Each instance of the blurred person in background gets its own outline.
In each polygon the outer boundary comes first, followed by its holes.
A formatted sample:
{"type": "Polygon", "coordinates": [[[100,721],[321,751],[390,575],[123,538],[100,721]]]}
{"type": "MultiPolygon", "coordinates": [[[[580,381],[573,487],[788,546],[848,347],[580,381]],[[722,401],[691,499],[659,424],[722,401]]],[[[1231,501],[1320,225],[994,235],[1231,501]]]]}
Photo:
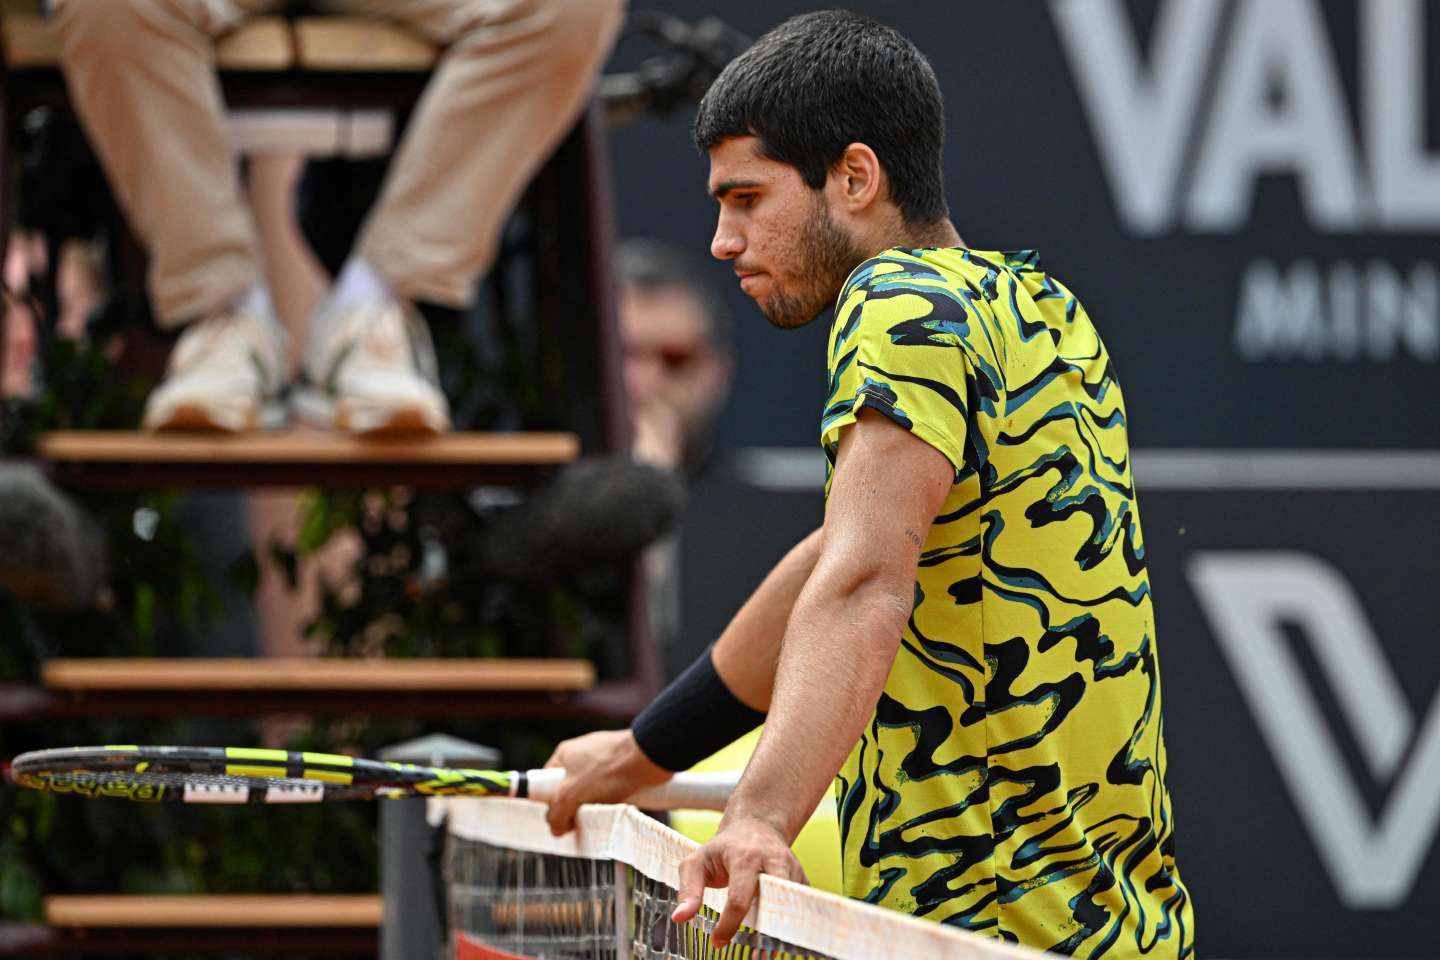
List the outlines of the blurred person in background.
{"type": "Polygon", "coordinates": [[[9,296],[8,291],[25,292],[27,287],[29,274],[43,263],[44,247],[40,239],[18,231],[10,237],[3,269],[7,296],[0,333],[3,338],[3,365],[0,369],[0,398],[26,396],[32,388],[32,365],[38,352],[38,319],[31,305],[20,296],[9,296]]]}
{"type": "Polygon", "coordinates": [[[720,207],[712,248],[775,327],[798,328],[833,306],[820,437],[828,462],[824,524],[785,556],[704,654],[623,731],[601,731],[560,744],[549,762],[568,771],[548,814],[554,832],[571,829],[577,802],[620,800],[691,765],[765,720],[765,729],[714,838],[681,864],[677,922],[696,916],[704,886],[729,887],[712,940],[724,947],[756,898],[759,874],[806,879],[789,847],[827,789],[833,789],[841,833],[844,892],[853,898],[1065,956],[1183,960],[1194,955],[1194,912],[1176,863],[1150,584],[1130,468],[1125,404],[1109,353],[1081,303],[1028,252],[983,251],[967,247],[951,220],[941,175],[945,112],[938,82],[924,54],[898,33],[858,14],[832,10],[789,19],[731,63],[703,98],[694,141],[710,158],[709,191],[720,207]]]}
{"type": "MultiPolygon", "coordinates": [[[[620,25],[623,0],[324,0],[321,9],[392,19],[445,48],[352,254],[306,327],[294,411],[314,425],[358,432],[439,432],[449,429],[449,408],[437,384],[434,351],[415,302],[463,307],[494,256],[499,230],[527,182],[577,117],[620,25]]],[[[150,253],[150,287],[158,323],[181,329],[165,380],[150,396],[142,422],[149,429],[243,430],[276,423],[285,416],[279,401],[287,364],[283,338],[223,124],[224,108],[214,68],[214,41],[254,14],[285,9],[285,0],[53,0],[52,10],[71,98],[131,225],[150,253]]]]}
{"type": "Polygon", "coordinates": [[[702,468],[712,451],[714,422],[727,398],[734,369],[729,332],[731,322],[723,301],[707,277],[704,267],[685,251],[657,240],[634,239],[621,242],[617,255],[618,313],[624,356],[624,378],[635,427],[634,452],[636,459],[693,474],[702,468]]]}
{"type": "MultiPolygon", "coordinates": [[[[40,348],[42,319],[31,296],[30,283],[32,277],[44,273],[49,265],[45,236],[33,230],[17,229],[11,235],[5,254],[4,279],[7,296],[0,334],[4,336],[3,372],[0,376],[0,398],[28,396],[34,387],[35,364],[40,348]]],[[[50,334],[67,339],[79,339],[84,336],[89,317],[100,307],[106,294],[106,281],[99,254],[93,243],[68,237],[59,247],[55,274],[57,314],[50,334]]]]}

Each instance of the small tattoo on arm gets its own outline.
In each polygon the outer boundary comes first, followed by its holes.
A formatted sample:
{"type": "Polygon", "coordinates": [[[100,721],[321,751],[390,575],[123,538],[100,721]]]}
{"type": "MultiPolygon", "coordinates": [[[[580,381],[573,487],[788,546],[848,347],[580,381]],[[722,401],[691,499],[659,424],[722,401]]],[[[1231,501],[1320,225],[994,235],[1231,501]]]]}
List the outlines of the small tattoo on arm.
{"type": "Polygon", "coordinates": [[[923,539],[912,529],[907,527],[905,531],[906,536],[912,543],[918,547],[923,545],[923,539]]]}

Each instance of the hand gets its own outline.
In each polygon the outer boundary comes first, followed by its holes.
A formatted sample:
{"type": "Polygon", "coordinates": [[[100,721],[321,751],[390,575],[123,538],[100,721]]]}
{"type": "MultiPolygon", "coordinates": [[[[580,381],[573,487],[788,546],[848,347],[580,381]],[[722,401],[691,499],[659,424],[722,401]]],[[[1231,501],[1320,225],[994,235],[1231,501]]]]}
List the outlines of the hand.
{"type": "Polygon", "coordinates": [[[758,892],[760,873],[808,884],[808,879],[781,832],[764,820],[743,818],[723,823],[714,838],[682,861],[679,871],[678,905],[671,918],[675,923],[684,923],[694,917],[702,905],[704,887],[728,886],[727,901],[712,933],[712,943],[718,949],[728,945],[748,912],[758,892]]]}
{"type": "Polygon", "coordinates": [[[583,803],[613,803],[623,801],[642,789],[664,782],[672,776],[671,772],[653,763],[640,749],[630,730],[600,731],[564,741],[560,743],[544,766],[548,768],[560,767],[566,771],[566,777],[559,785],[547,811],[547,821],[554,835],[559,836],[574,829],[576,808],[583,803]]]}
{"type": "Polygon", "coordinates": [[[686,439],[684,424],[675,407],[660,400],[653,400],[634,404],[633,422],[632,455],[636,460],[670,470],[679,469],[682,464],[686,439]]]}

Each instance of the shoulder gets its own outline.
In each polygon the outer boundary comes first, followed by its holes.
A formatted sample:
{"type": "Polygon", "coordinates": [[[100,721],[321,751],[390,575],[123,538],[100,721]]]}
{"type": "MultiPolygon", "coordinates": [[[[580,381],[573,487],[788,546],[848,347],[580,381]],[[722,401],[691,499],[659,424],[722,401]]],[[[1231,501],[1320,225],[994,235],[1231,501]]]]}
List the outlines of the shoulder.
{"type": "Polygon", "coordinates": [[[985,294],[962,260],[944,261],[927,251],[888,250],[858,265],[841,290],[836,311],[837,345],[856,336],[881,336],[894,346],[970,347],[979,336],[985,313],[985,294]]]}
{"type": "Polygon", "coordinates": [[[960,278],[927,259],[924,251],[909,251],[896,248],[885,251],[859,264],[848,277],[839,294],[839,304],[843,305],[858,295],[867,298],[881,298],[911,291],[954,285],[960,278]]]}

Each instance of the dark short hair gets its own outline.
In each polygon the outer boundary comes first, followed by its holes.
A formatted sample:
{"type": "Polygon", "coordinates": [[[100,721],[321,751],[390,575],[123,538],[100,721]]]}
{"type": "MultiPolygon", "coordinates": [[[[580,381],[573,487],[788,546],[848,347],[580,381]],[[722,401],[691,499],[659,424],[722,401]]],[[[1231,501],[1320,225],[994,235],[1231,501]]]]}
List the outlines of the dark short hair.
{"type": "Polygon", "coordinates": [[[708,338],[712,345],[727,351],[730,347],[732,321],[724,299],[711,279],[704,263],[678,246],[661,240],[641,237],[621,240],[615,254],[616,275],[621,285],[646,291],[679,290],[690,294],[700,306],[709,323],[708,338]]]}
{"type": "Polygon", "coordinates": [[[793,17],[764,35],[724,69],[700,103],[694,131],[696,145],[705,152],[730,137],[757,136],[763,156],[795,167],[809,188],[819,189],[849,143],[860,142],[872,148],[890,177],[891,197],[908,223],[933,223],[948,216],[942,173],[944,122],[942,98],[934,71],[925,56],[901,34],[867,17],[846,11],[828,10],[793,17]]]}

